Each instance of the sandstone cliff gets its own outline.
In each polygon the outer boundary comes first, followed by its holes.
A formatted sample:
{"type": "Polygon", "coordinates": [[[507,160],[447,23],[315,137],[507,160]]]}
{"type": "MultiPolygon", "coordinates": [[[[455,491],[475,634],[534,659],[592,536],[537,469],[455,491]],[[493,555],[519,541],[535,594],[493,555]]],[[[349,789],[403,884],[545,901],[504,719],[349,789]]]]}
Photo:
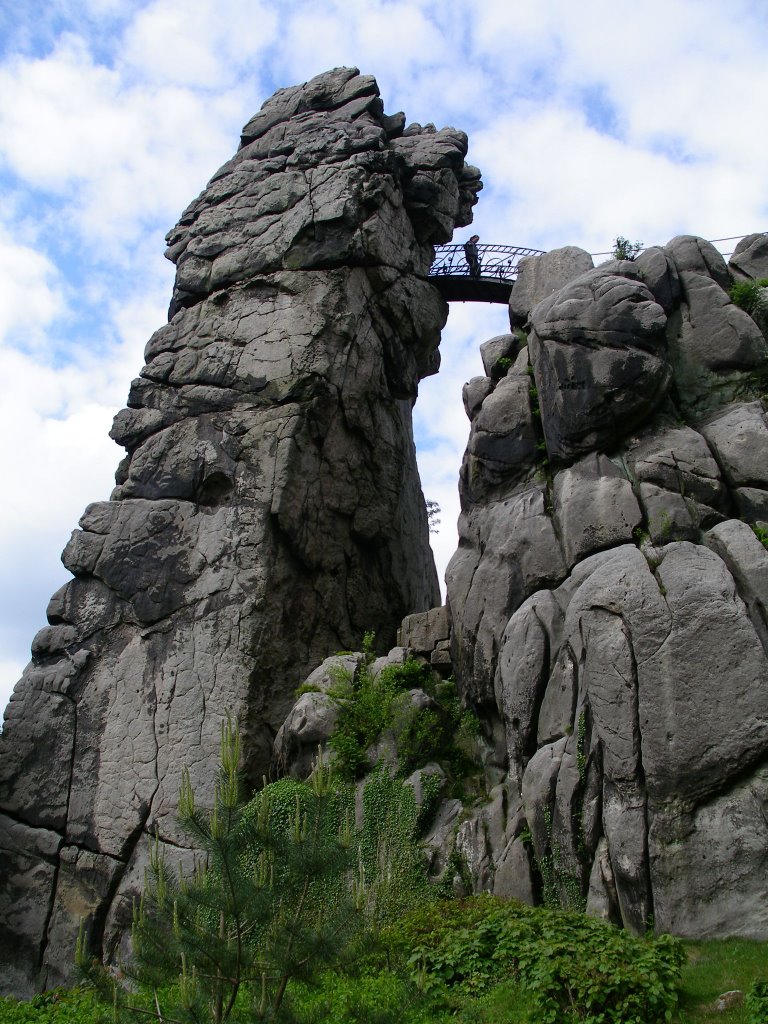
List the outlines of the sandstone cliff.
{"type": "Polygon", "coordinates": [[[411,410],[420,377],[437,371],[439,338],[448,308],[426,278],[435,244],[448,241],[455,226],[470,223],[480,173],[465,164],[466,137],[458,130],[405,125],[404,115],[385,116],[374,78],[339,68],[300,87],[280,90],[244,128],[240,149],[215,175],[168,235],[168,256],[178,266],[168,322],[148,342],[145,364],[111,433],[126,450],[111,500],[89,506],[62,557],[74,577],[49,603],[49,625],[33,640],[33,660],[13,694],[0,744],[0,990],[21,993],[62,981],[70,974],[78,919],[87,919],[94,951],[112,952],[130,918],[130,896],[141,886],[149,834],[184,847],[173,820],[181,766],[187,765],[202,801],[212,785],[222,717],[229,711],[243,723],[247,778],[254,785],[269,764],[272,740],[303,674],[331,651],[353,646],[374,622],[385,645],[405,613],[435,604],[439,597],[411,431],[411,410]]]}

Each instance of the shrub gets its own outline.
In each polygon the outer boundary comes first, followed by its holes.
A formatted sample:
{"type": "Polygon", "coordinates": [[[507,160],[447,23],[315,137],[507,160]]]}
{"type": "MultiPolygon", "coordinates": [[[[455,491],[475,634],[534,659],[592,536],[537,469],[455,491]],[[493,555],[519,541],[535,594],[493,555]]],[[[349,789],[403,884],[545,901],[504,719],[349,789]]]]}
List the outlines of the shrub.
{"type": "Polygon", "coordinates": [[[738,281],[733,284],[729,292],[730,300],[750,315],[754,315],[764,302],[763,291],[768,285],[768,279],[760,279],[758,280],[738,281]]]}
{"type": "Polygon", "coordinates": [[[612,255],[614,259],[625,261],[634,261],[644,247],[644,242],[638,241],[632,242],[623,236],[619,235],[615,240],[612,255]]]}
{"type": "Polygon", "coordinates": [[[488,897],[476,897],[457,905],[459,912],[416,914],[403,924],[403,937],[414,945],[409,962],[425,987],[445,984],[476,993],[511,977],[527,988],[536,1007],[536,1020],[542,1024],[555,1024],[574,1019],[586,1024],[662,1024],[669,1019],[676,1004],[683,956],[681,944],[675,938],[639,939],[602,922],[578,914],[507,903],[488,897]]]}
{"type": "Polygon", "coordinates": [[[747,1024],[768,1024],[768,982],[764,981],[755,982],[752,985],[746,996],[745,1003],[745,1009],[748,1014],[747,1020],[747,1024]]]}
{"type": "Polygon", "coordinates": [[[495,381],[501,380],[507,373],[513,364],[512,358],[507,356],[500,356],[495,362],[491,370],[491,379],[495,381]]]}
{"type": "Polygon", "coordinates": [[[473,739],[479,730],[479,722],[473,714],[462,707],[452,681],[436,683],[429,666],[409,657],[402,665],[389,665],[375,675],[371,672],[372,656],[368,657],[355,678],[345,675],[331,693],[341,706],[336,726],[328,742],[334,757],[334,768],[343,779],[353,782],[370,768],[368,753],[386,730],[392,730],[396,750],[398,775],[404,776],[434,760],[442,761],[454,776],[462,776],[473,767],[471,752],[473,739]],[[432,699],[433,705],[423,708],[413,705],[406,692],[416,689],[424,690],[432,699]]]}
{"type": "Polygon", "coordinates": [[[104,1009],[99,1005],[92,992],[78,988],[70,990],[57,988],[35,996],[30,1001],[19,1001],[12,997],[0,997],[0,1024],[101,1024],[104,1009]]]}

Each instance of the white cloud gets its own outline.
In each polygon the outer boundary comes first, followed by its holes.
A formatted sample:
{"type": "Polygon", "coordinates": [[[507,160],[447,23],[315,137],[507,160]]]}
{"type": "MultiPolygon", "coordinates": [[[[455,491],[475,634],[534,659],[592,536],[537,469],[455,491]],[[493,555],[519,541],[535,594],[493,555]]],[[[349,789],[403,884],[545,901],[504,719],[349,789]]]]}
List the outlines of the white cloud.
{"type": "Polygon", "coordinates": [[[156,0],[142,9],[127,29],[121,51],[121,61],[136,74],[141,74],[157,83],[165,83],[219,92],[235,83],[246,65],[252,70],[256,68],[264,51],[275,43],[279,21],[276,5],[251,0],[247,3],[231,0],[156,0]]]}
{"type": "Polygon", "coordinates": [[[30,247],[13,242],[6,231],[0,225],[0,341],[12,334],[18,337],[19,342],[29,348],[36,347],[40,344],[42,333],[57,315],[61,314],[64,308],[64,301],[59,285],[57,268],[41,253],[30,247]]]}

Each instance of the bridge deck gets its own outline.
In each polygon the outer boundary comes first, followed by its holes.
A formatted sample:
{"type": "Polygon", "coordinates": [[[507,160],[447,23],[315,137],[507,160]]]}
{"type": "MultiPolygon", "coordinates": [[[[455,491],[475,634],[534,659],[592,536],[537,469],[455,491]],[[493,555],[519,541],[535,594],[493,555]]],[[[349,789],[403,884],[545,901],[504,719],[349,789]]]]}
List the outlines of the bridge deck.
{"type": "Polygon", "coordinates": [[[436,246],[434,259],[429,272],[429,279],[436,286],[447,301],[465,301],[486,302],[508,304],[514,281],[517,277],[518,263],[523,257],[543,254],[540,249],[491,244],[477,245],[477,255],[480,267],[480,276],[471,277],[463,244],[436,246]]]}
{"type": "Polygon", "coordinates": [[[487,277],[473,278],[467,275],[441,275],[439,276],[430,276],[430,281],[440,292],[446,301],[481,302],[508,304],[513,286],[513,281],[487,277]]]}

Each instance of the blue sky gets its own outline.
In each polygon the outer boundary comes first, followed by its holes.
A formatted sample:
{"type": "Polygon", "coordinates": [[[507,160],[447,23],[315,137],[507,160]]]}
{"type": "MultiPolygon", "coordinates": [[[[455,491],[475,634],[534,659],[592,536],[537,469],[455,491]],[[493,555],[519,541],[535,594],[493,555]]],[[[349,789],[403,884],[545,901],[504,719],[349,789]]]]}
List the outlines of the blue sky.
{"type": "MultiPolygon", "coordinates": [[[[458,126],[470,134],[470,160],[482,169],[485,184],[473,227],[485,240],[547,249],[571,243],[603,253],[618,234],[659,244],[684,231],[715,239],[768,228],[768,144],[759,112],[768,93],[768,17],[764,5],[716,0],[648,0],[644,3],[507,0],[271,0],[39,0],[34,5],[0,0],[0,438],[0,463],[6,490],[0,513],[0,704],[4,704],[24,665],[50,596],[67,578],[58,556],[87,503],[108,497],[121,452],[107,436],[113,414],[124,404],[130,381],[141,370],[144,343],[165,318],[174,268],[163,258],[164,234],[237,145],[240,128],[272,92],[339,64],[353,65],[377,77],[387,112],[405,110],[408,120],[458,126]]],[[[479,343],[508,328],[503,307],[454,305],[442,343],[443,370],[424,383],[415,413],[420,464],[426,494],[443,505],[442,528],[433,543],[441,573],[455,546],[456,480],[469,427],[461,406],[461,384],[481,371],[479,343]]]]}

